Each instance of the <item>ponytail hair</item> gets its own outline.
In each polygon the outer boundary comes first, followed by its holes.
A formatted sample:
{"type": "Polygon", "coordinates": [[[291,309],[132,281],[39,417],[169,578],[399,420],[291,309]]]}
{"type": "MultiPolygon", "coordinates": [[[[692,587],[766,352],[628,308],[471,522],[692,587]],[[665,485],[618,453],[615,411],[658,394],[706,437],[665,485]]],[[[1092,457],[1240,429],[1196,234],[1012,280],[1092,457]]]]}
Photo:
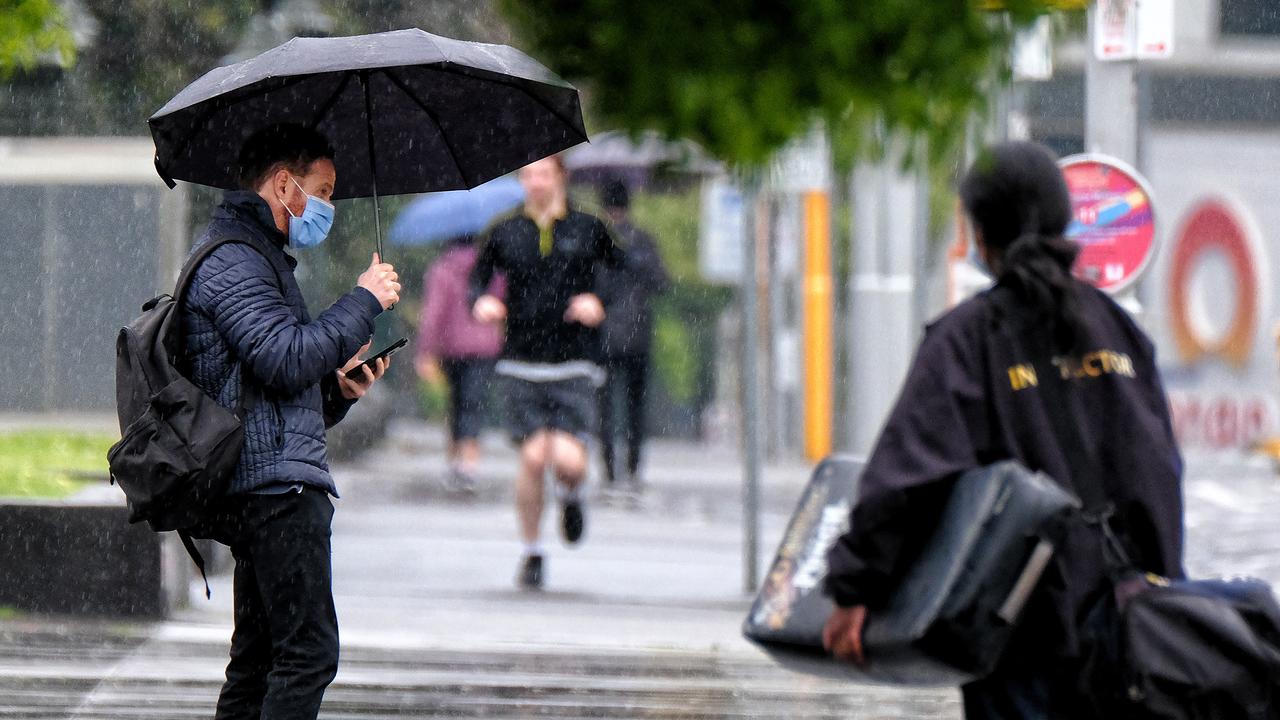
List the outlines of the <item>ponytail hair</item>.
{"type": "Polygon", "coordinates": [[[960,186],[961,201],[980,234],[982,244],[986,247],[999,283],[1012,290],[1037,318],[1049,325],[1057,351],[1065,352],[1073,349],[1079,337],[1080,322],[1077,293],[1079,282],[1070,273],[1079,251],[1078,245],[1063,236],[1071,217],[1071,202],[1064,178],[1051,151],[1039,144],[1028,142],[1010,142],[993,147],[969,169],[960,186]]]}

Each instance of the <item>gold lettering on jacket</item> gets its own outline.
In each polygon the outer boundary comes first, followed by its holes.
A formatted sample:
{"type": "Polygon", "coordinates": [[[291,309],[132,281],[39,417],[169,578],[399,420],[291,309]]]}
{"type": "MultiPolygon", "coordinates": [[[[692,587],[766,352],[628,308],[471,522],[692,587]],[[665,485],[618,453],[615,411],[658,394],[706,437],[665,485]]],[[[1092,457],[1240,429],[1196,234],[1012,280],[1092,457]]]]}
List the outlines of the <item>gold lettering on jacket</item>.
{"type": "Polygon", "coordinates": [[[1078,358],[1056,357],[1052,362],[1059,370],[1063,379],[1095,378],[1105,375],[1114,374],[1132,378],[1137,376],[1131,357],[1126,354],[1104,349],[1100,349],[1086,354],[1078,358]]]}
{"type": "MultiPolygon", "coordinates": [[[[1054,357],[1052,363],[1058,369],[1063,379],[1095,378],[1113,374],[1132,378],[1137,376],[1131,357],[1126,354],[1104,349],[1100,349],[1086,354],[1080,357],[1054,357]]],[[[1038,375],[1033,365],[1026,363],[1009,366],[1007,373],[1012,390],[1016,392],[1038,386],[1038,375]]]]}
{"type": "Polygon", "coordinates": [[[1038,385],[1038,378],[1034,367],[1029,364],[1019,364],[1008,368],[1008,374],[1012,388],[1015,392],[1021,390],[1038,385]]]}

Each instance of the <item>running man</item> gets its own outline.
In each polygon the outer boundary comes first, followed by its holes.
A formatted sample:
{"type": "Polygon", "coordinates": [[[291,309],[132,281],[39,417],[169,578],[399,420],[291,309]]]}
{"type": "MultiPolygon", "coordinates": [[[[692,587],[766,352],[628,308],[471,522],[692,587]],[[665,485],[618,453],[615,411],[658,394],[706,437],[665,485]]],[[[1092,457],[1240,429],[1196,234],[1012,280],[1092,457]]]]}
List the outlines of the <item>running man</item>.
{"type": "Polygon", "coordinates": [[[582,487],[587,467],[587,443],[597,427],[597,390],[603,381],[603,372],[592,360],[598,356],[598,328],[605,316],[603,305],[594,292],[599,268],[620,268],[626,258],[601,219],[573,208],[567,197],[567,174],[561,159],[555,156],[532,163],[518,173],[527,195],[524,206],[491,225],[470,279],[474,316],[482,322],[506,323],[506,338],[496,371],[505,381],[510,435],[520,449],[516,496],[523,551],[517,581],[523,588],[540,589],[544,580],[544,551],[540,542],[546,472],[554,474],[561,507],[561,525],[565,541],[572,546],[582,538],[585,528],[582,487]],[[506,303],[486,292],[496,271],[507,277],[506,303]]]}

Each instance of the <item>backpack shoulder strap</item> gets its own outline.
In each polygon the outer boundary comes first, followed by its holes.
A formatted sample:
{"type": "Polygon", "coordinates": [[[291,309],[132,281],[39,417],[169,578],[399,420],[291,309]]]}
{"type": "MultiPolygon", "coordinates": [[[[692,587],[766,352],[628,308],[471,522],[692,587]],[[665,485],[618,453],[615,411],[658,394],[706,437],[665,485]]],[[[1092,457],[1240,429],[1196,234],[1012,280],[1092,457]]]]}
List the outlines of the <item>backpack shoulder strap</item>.
{"type": "Polygon", "coordinates": [[[251,233],[237,234],[221,233],[209,240],[196,251],[186,262],[175,285],[174,301],[180,303],[194,277],[196,271],[201,263],[217,249],[225,244],[234,243],[239,243],[250,247],[263,256],[272,268],[278,285],[282,293],[284,292],[284,283],[281,270],[278,266],[277,262],[262,246],[261,242],[251,233]]]}
{"type": "Polygon", "coordinates": [[[211,589],[209,585],[207,575],[206,562],[190,534],[185,530],[180,529],[176,531],[186,551],[200,572],[205,587],[207,599],[211,598],[211,589]]]}
{"type": "MultiPolygon", "coordinates": [[[[200,264],[221,246],[232,243],[239,243],[250,247],[263,256],[272,268],[278,287],[283,295],[285,286],[281,271],[276,262],[261,245],[260,241],[251,233],[237,234],[221,233],[208,240],[196,250],[186,262],[175,285],[173,298],[176,308],[181,309],[184,296],[190,285],[200,264]]],[[[245,408],[250,407],[261,393],[254,383],[249,381],[243,367],[241,367],[242,390],[235,414],[237,418],[243,419],[245,415],[245,408]]],[[[193,557],[201,567],[202,562],[197,553],[193,557]]],[[[190,554],[193,546],[188,546],[190,554]]]]}
{"type": "Polygon", "coordinates": [[[202,262],[221,246],[234,242],[242,242],[240,237],[225,235],[210,240],[202,245],[188,258],[183,267],[176,282],[173,297],[174,301],[180,305],[195,276],[196,271],[202,262]]]}

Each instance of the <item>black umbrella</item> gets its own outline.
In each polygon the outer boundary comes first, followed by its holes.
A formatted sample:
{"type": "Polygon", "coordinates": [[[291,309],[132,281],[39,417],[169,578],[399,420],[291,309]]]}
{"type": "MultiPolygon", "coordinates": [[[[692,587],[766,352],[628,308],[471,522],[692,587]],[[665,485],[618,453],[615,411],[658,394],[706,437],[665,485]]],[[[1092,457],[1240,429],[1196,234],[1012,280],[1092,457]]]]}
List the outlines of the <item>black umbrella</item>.
{"type": "Polygon", "coordinates": [[[255,131],[276,123],[291,122],[317,129],[330,140],[336,151],[337,186],[333,198],[374,197],[379,254],[382,246],[377,210],[377,195],[467,189],[587,140],[577,90],[527,55],[509,46],[455,40],[412,29],[361,36],[295,39],[248,60],[213,70],[189,85],[149,119],[159,175],[172,187],[175,179],[227,189],[237,188],[236,163],[241,144],[255,131]]]}

